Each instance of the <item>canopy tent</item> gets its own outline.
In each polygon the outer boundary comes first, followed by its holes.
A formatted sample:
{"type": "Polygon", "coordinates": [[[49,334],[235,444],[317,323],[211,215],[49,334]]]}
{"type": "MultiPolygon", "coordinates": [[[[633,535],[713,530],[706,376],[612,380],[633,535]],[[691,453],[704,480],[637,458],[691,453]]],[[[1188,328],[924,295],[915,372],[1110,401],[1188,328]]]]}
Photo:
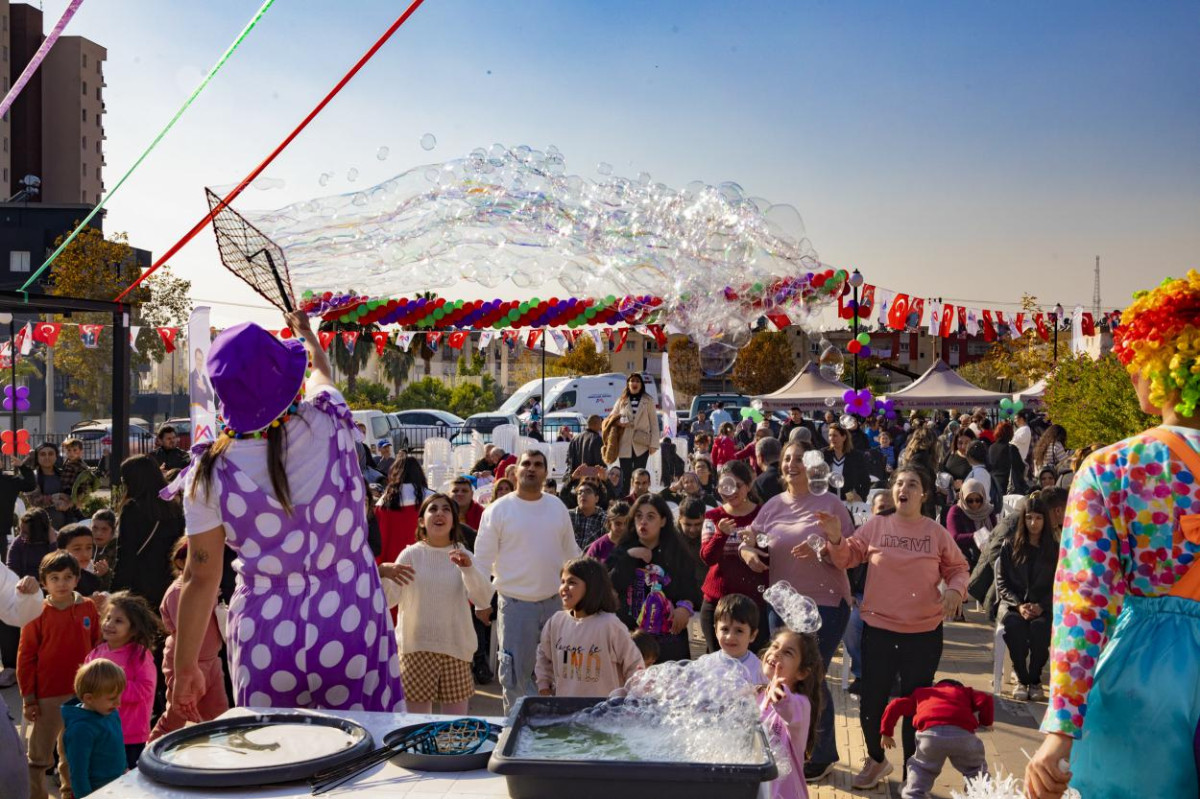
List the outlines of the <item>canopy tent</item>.
{"type": "Polygon", "coordinates": [[[761,401],[763,410],[787,410],[795,406],[803,410],[822,410],[827,408],[826,400],[831,398],[840,403],[844,402],[843,395],[852,388],[841,382],[823,377],[820,373],[818,364],[810,360],[790,382],[773,393],[757,396],[752,399],[761,401]]]}
{"type": "Polygon", "coordinates": [[[917,410],[926,409],[959,408],[969,406],[998,406],[1002,399],[1011,399],[1010,395],[981,389],[960,376],[943,361],[939,360],[920,377],[906,388],[886,396],[898,408],[917,410]]]}
{"type": "Polygon", "coordinates": [[[1043,378],[1022,391],[1018,392],[1013,395],[1013,400],[1019,400],[1027,404],[1033,403],[1040,404],[1043,400],[1047,385],[1047,378],[1043,378]]]}

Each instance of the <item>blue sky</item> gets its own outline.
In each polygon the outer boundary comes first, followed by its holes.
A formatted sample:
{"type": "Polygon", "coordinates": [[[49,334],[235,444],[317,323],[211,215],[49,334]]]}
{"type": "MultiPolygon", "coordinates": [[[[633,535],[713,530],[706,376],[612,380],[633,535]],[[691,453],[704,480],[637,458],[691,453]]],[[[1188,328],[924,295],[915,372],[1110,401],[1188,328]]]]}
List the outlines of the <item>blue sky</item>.
{"type": "MultiPolygon", "coordinates": [[[[560,147],[570,171],[594,178],[600,161],[631,177],[643,171],[670,185],[735,180],[751,194],[796,206],[822,261],[863,271],[869,281],[886,287],[1004,307],[1029,290],[1046,303],[1091,303],[1093,258],[1101,255],[1105,306],[1124,305],[1132,291],[1200,264],[1200,9],[1194,2],[975,2],[654,2],[429,0],[266,174],[287,183],[281,190],[248,190],[241,205],[268,209],[334,189],[359,189],[420,164],[453,158],[494,142],[560,147]],[[438,137],[432,153],[418,146],[425,132],[438,137]],[[322,171],[336,175],[328,190],[316,184],[322,171]],[[351,166],[362,173],[355,184],[344,179],[351,166]],[[382,145],[391,149],[386,162],[374,156],[382,145]]],[[[215,81],[111,203],[107,229],[127,231],[136,245],[162,253],[205,212],[202,187],[233,184],[269,152],[401,11],[403,3],[278,1],[215,81]]],[[[259,5],[259,0],[214,0],[204,3],[89,0],[67,30],[107,46],[107,184],[112,187],[259,5]]],[[[175,270],[193,281],[196,299],[263,305],[219,266],[209,231],[174,259],[175,270]]],[[[273,318],[236,305],[214,306],[218,321],[273,318]]],[[[67,3],[44,2],[47,30],[67,3]]]]}

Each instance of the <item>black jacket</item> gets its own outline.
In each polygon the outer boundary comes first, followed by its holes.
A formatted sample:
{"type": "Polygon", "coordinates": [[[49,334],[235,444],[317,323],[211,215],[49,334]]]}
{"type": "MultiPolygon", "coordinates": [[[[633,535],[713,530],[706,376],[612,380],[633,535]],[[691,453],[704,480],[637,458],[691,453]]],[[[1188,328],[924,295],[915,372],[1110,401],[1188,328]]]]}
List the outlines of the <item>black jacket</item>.
{"type": "Polygon", "coordinates": [[[1000,490],[1002,496],[1006,494],[1026,494],[1027,486],[1025,479],[1025,464],[1015,446],[1006,442],[995,442],[988,448],[988,469],[1000,490]]]}
{"type": "MultiPolygon", "coordinates": [[[[843,469],[844,485],[836,492],[840,498],[844,499],[847,494],[852,491],[858,495],[860,501],[865,501],[870,489],[871,480],[867,461],[860,450],[854,449],[845,454],[843,469]]],[[[832,448],[825,448],[824,453],[825,461],[832,468],[834,457],[832,448]]]]}
{"type": "Polygon", "coordinates": [[[190,459],[187,453],[177,447],[170,449],[159,446],[149,454],[158,464],[163,470],[183,469],[190,463],[190,459]]]}
{"type": "MultiPolygon", "coordinates": [[[[662,542],[652,550],[652,563],[661,566],[669,579],[663,587],[663,594],[676,606],[683,601],[689,601],[697,613],[702,603],[702,596],[697,577],[698,570],[694,559],[686,546],[678,541],[662,542]]],[[[639,576],[639,570],[648,565],[643,561],[628,554],[629,549],[641,547],[635,538],[632,543],[617,546],[606,561],[618,599],[618,616],[631,629],[635,629],[641,607],[629,607],[628,600],[631,586],[639,576]]],[[[647,587],[642,585],[643,592],[648,592],[647,587]]]]}
{"type": "Polygon", "coordinates": [[[16,473],[0,472],[0,557],[6,556],[9,538],[12,532],[12,522],[16,501],[20,493],[31,491],[37,486],[32,467],[22,465],[18,467],[16,473]]]}
{"type": "Polygon", "coordinates": [[[127,590],[142,597],[157,611],[167,589],[173,581],[170,560],[170,552],[175,542],[184,534],[185,524],[181,509],[174,514],[164,508],[158,508],[161,520],[157,522],[148,510],[135,501],[130,501],[120,511],[117,526],[117,562],[112,583],[112,591],[127,590]]]}
{"type": "Polygon", "coordinates": [[[599,434],[590,430],[586,430],[574,437],[568,446],[566,462],[567,476],[571,475],[577,467],[582,465],[591,466],[605,466],[602,454],[602,440],[599,434]]]}
{"type": "Polygon", "coordinates": [[[777,463],[766,467],[762,473],[754,480],[753,487],[761,500],[760,505],[775,496],[783,492],[781,475],[777,463]]]}
{"type": "Polygon", "coordinates": [[[1025,559],[1020,563],[1014,562],[1013,542],[1009,541],[1002,545],[997,563],[996,580],[997,595],[1001,603],[1009,608],[1014,608],[1020,604],[1031,603],[1041,606],[1045,613],[1051,613],[1053,587],[1057,561],[1058,544],[1049,535],[1042,538],[1042,547],[1026,546],[1025,559]],[[1043,547],[1054,547],[1053,556],[1042,551],[1043,547]]]}

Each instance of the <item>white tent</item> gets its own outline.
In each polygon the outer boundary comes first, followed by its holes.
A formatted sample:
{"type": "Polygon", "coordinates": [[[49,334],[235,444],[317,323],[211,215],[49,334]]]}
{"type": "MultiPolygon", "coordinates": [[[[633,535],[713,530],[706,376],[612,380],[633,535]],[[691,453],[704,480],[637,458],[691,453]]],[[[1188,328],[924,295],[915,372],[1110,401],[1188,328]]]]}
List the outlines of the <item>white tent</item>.
{"type": "Polygon", "coordinates": [[[887,396],[898,409],[932,409],[997,406],[1002,399],[1011,398],[1008,394],[981,389],[960,376],[944,362],[939,360],[914,382],[903,389],[887,396]]]}
{"type": "Polygon", "coordinates": [[[1043,378],[1022,391],[1013,394],[1013,399],[1022,401],[1027,404],[1032,403],[1038,404],[1043,401],[1044,396],[1047,385],[1047,378],[1043,378]]]}
{"type": "Polygon", "coordinates": [[[753,398],[762,402],[763,410],[787,410],[796,406],[802,410],[822,410],[828,407],[825,400],[832,398],[838,403],[844,402],[843,396],[851,387],[841,382],[823,377],[816,362],[808,362],[790,382],[773,393],[757,396],[753,398]]]}

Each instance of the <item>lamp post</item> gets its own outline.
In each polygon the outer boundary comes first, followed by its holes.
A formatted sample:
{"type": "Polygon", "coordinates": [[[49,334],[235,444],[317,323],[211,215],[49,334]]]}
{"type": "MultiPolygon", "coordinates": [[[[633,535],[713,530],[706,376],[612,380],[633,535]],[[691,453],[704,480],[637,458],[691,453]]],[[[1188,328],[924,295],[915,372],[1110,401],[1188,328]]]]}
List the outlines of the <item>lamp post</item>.
{"type": "Polygon", "coordinates": [[[1055,310],[1052,315],[1052,319],[1054,328],[1054,346],[1053,360],[1056,364],[1058,355],[1058,341],[1059,325],[1064,315],[1064,310],[1062,305],[1059,303],[1055,305],[1055,310]]]}
{"type": "MultiPolygon", "coordinates": [[[[847,281],[852,289],[853,310],[852,323],[852,340],[857,340],[859,328],[859,312],[858,308],[859,290],[865,280],[858,269],[854,269],[847,281]]],[[[857,349],[853,354],[852,388],[857,392],[859,388],[858,381],[858,354],[857,349]]]]}

